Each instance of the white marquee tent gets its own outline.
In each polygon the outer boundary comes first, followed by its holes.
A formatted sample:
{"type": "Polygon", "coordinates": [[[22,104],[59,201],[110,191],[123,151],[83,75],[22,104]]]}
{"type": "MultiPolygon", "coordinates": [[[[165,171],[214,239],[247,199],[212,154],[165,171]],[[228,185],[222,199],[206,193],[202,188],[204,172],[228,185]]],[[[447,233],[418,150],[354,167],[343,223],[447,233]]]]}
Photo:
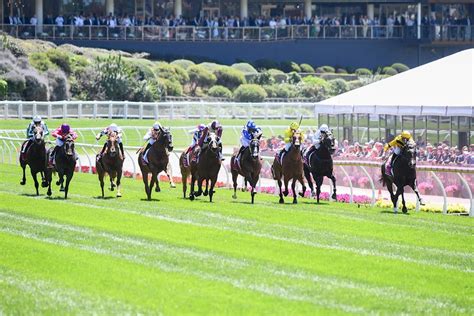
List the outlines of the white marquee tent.
{"type": "Polygon", "coordinates": [[[463,51],[407,71],[397,75],[322,101],[316,104],[314,112],[324,114],[344,114],[355,113],[401,115],[428,115],[451,116],[474,116],[474,48],[463,51]]]}

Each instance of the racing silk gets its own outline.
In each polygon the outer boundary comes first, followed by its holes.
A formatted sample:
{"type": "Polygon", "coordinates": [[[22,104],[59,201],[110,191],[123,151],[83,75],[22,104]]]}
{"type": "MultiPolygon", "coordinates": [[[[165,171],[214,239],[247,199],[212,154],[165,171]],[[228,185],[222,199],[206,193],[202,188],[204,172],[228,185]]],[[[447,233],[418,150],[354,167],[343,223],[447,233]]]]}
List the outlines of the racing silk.
{"type": "Polygon", "coordinates": [[[291,143],[294,135],[296,132],[300,133],[300,142],[303,142],[304,140],[304,136],[299,129],[295,131],[290,128],[288,128],[284,133],[284,142],[287,143],[291,143]]]}
{"type": "Polygon", "coordinates": [[[68,134],[62,134],[61,127],[59,127],[53,131],[51,135],[55,138],[63,140],[69,135],[71,135],[73,140],[77,139],[78,136],[76,132],[74,132],[71,128],[68,134]]]}
{"type": "MultiPolygon", "coordinates": [[[[99,133],[99,138],[100,138],[105,135],[108,135],[112,130],[108,127],[107,127],[99,133]]],[[[122,137],[122,129],[118,128],[117,131],[117,136],[120,140],[122,137]]]]}
{"type": "Polygon", "coordinates": [[[155,140],[158,139],[159,133],[160,132],[155,132],[153,128],[151,128],[145,135],[143,139],[146,141],[149,141],[151,139],[155,140]]]}
{"type": "Polygon", "coordinates": [[[254,138],[254,135],[258,137],[259,139],[262,134],[262,132],[261,128],[257,127],[255,129],[251,130],[248,130],[245,126],[242,131],[242,136],[246,139],[250,141],[254,138]]]}
{"type": "Polygon", "coordinates": [[[220,138],[221,138],[223,131],[223,130],[222,126],[219,126],[216,131],[209,126],[207,126],[203,131],[200,139],[198,144],[199,144],[200,147],[202,147],[209,133],[213,132],[220,138]]]}
{"type": "Polygon", "coordinates": [[[395,147],[401,148],[405,146],[407,142],[411,142],[415,141],[411,138],[405,143],[401,135],[397,135],[392,141],[388,143],[384,146],[384,151],[386,151],[390,148],[395,147]]]}
{"type": "MultiPolygon", "coordinates": [[[[29,138],[33,137],[33,131],[35,127],[35,125],[32,121],[28,126],[26,132],[27,138],[29,138]]],[[[43,130],[43,135],[45,136],[49,135],[49,131],[47,126],[43,121],[40,123],[43,130]]]]}

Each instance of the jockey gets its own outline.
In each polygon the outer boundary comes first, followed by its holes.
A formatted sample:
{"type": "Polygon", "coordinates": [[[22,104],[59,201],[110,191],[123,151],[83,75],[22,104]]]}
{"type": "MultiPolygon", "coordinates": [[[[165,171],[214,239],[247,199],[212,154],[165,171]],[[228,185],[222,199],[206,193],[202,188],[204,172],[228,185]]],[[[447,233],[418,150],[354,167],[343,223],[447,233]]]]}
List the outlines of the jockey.
{"type": "Polygon", "coordinates": [[[202,148],[207,137],[209,133],[215,133],[218,138],[219,138],[218,142],[219,150],[219,159],[224,160],[223,156],[222,155],[222,148],[221,137],[223,132],[223,128],[217,120],[213,120],[207,127],[206,126],[202,132],[201,138],[199,140],[198,145],[202,148]]]}
{"type": "MultiPolygon", "coordinates": [[[[116,133],[117,137],[117,141],[122,155],[122,158],[125,159],[124,151],[122,141],[122,129],[117,126],[117,124],[113,123],[107,127],[99,133],[96,136],[96,140],[100,140],[101,137],[105,135],[109,136],[110,133],[116,133]]],[[[107,143],[105,143],[100,153],[99,154],[98,159],[102,158],[103,155],[107,145],[107,143]]]]}
{"type": "Polygon", "coordinates": [[[184,157],[185,161],[185,165],[188,165],[189,161],[189,154],[194,151],[194,150],[197,146],[200,139],[204,130],[207,127],[203,124],[199,124],[196,128],[189,132],[193,135],[191,144],[190,145],[186,151],[184,157]]]}
{"type": "Polygon", "coordinates": [[[283,155],[288,152],[292,144],[293,137],[295,133],[300,133],[300,142],[303,142],[305,136],[301,133],[299,124],[296,122],[292,122],[289,127],[289,128],[285,130],[284,134],[284,138],[285,146],[280,152],[279,155],[280,161],[282,161],[283,155]]]}
{"type": "Polygon", "coordinates": [[[35,116],[32,121],[29,124],[26,131],[27,139],[28,139],[22,146],[21,150],[21,154],[24,155],[27,151],[32,143],[34,135],[34,129],[37,127],[41,126],[43,130],[43,136],[45,136],[49,135],[49,131],[47,125],[43,122],[41,117],[39,116],[35,116]]]}
{"type": "Polygon", "coordinates": [[[319,149],[321,141],[323,137],[323,136],[327,136],[330,132],[329,128],[327,124],[322,124],[317,132],[314,134],[313,139],[313,145],[315,149],[319,149]]]}
{"type": "Polygon", "coordinates": [[[161,126],[160,122],[156,121],[153,125],[151,129],[146,133],[143,139],[147,142],[146,148],[142,151],[144,152],[143,156],[143,160],[147,165],[148,163],[147,154],[152,145],[158,140],[163,129],[162,124],[161,126]]]}
{"type": "Polygon", "coordinates": [[[56,150],[57,152],[58,148],[64,145],[64,140],[69,136],[71,136],[73,140],[77,139],[77,133],[72,130],[68,124],[62,124],[62,125],[52,132],[52,136],[56,139],[56,145],[52,152],[50,154],[48,162],[49,163],[49,167],[53,167],[53,163],[55,158],[56,150]]]}
{"type": "Polygon", "coordinates": [[[402,133],[394,138],[391,142],[385,144],[384,148],[384,152],[386,152],[391,148],[393,148],[393,155],[391,156],[390,163],[386,165],[386,172],[388,175],[392,175],[392,167],[395,160],[401,153],[401,149],[406,146],[408,142],[413,141],[413,139],[410,132],[406,131],[402,131],[402,133]]]}
{"type": "Polygon", "coordinates": [[[239,162],[241,154],[242,154],[245,149],[249,147],[250,143],[253,139],[258,139],[259,141],[262,135],[262,131],[260,127],[256,126],[256,124],[252,121],[254,120],[249,120],[245,126],[243,128],[241,134],[240,143],[241,141],[241,147],[235,159],[236,162],[239,162]]]}

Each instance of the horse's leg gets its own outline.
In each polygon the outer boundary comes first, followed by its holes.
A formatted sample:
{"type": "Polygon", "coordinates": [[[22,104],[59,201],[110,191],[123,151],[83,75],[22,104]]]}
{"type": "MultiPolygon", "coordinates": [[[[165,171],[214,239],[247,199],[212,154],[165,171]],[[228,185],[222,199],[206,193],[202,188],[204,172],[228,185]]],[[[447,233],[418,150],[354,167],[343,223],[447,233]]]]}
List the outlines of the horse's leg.
{"type": "Polygon", "coordinates": [[[203,194],[204,196],[208,196],[209,192],[209,188],[208,190],[210,179],[206,179],[205,182],[206,180],[206,185],[205,190],[203,194]]]}
{"type": "Polygon", "coordinates": [[[48,182],[46,178],[46,171],[43,172],[42,170],[40,173],[42,180],[41,186],[44,188],[48,187],[48,182]]]}
{"type": "Polygon", "coordinates": [[[238,173],[236,171],[232,170],[232,178],[233,182],[234,194],[232,196],[233,199],[236,199],[237,197],[236,193],[237,189],[237,185],[238,173]]]}
{"type": "Polygon", "coordinates": [[[277,182],[278,182],[279,190],[279,198],[280,196],[279,203],[281,204],[285,203],[284,202],[282,191],[282,183],[281,179],[278,179],[277,182]]]}
{"type": "Polygon", "coordinates": [[[20,183],[21,185],[25,185],[26,183],[26,177],[25,173],[26,165],[25,163],[21,161],[22,175],[23,173],[22,179],[20,183]]]}
{"type": "Polygon", "coordinates": [[[288,188],[288,184],[289,180],[288,181],[287,177],[284,177],[283,181],[285,189],[283,193],[285,197],[288,196],[289,192],[288,188]]]}
{"type": "Polygon", "coordinates": [[[397,185],[397,190],[393,196],[392,198],[392,202],[394,207],[394,213],[398,213],[398,201],[399,197],[402,193],[403,192],[403,188],[399,188],[397,185]]]}
{"type": "Polygon", "coordinates": [[[58,171],[59,180],[55,184],[60,186],[60,192],[64,192],[64,184],[63,186],[64,180],[64,175],[63,171],[58,171]]]}
{"type": "Polygon", "coordinates": [[[149,191],[150,193],[149,200],[151,200],[151,194],[153,190],[153,186],[154,186],[158,175],[157,173],[153,173],[153,172],[152,170],[152,175],[151,177],[149,191]]]}
{"type": "Polygon", "coordinates": [[[159,173],[160,172],[156,173],[155,181],[156,183],[155,192],[157,193],[161,192],[161,189],[159,185],[159,173]]]}
{"type": "Polygon", "coordinates": [[[151,191],[148,182],[148,172],[144,172],[142,171],[143,180],[147,197],[148,200],[151,200],[151,191]]]}
{"type": "Polygon", "coordinates": [[[331,179],[333,186],[333,193],[331,197],[333,200],[337,200],[336,187],[336,179],[334,175],[335,174],[330,174],[332,175],[328,177],[331,179]]]}
{"type": "Polygon", "coordinates": [[[403,186],[401,190],[402,202],[402,206],[403,204],[402,211],[403,213],[407,213],[407,209],[404,196],[404,191],[403,186]]]}
{"type": "Polygon", "coordinates": [[[195,194],[195,196],[199,196],[202,195],[203,192],[202,187],[203,178],[200,175],[197,180],[197,184],[198,190],[195,194]]]}
{"type": "Polygon", "coordinates": [[[181,169],[182,179],[182,184],[183,196],[184,200],[186,198],[187,184],[188,175],[187,171],[183,168],[181,169]]]}
{"type": "Polygon", "coordinates": [[[293,204],[297,204],[297,200],[296,183],[297,179],[295,178],[293,178],[292,185],[291,185],[293,193],[293,204]]]}
{"type": "Polygon", "coordinates": [[[418,199],[420,205],[424,205],[422,198],[420,196],[417,186],[417,180],[415,179],[411,185],[410,183],[410,186],[415,193],[418,199]]]}
{"type": "Polygon", "coordinates": [[[64,189],[65,195],[65,199],[67,199],[68,191],[70,182],[72,178],[73,174],[74,171],[70,171],[70,174],[67,174],[66,177],[66,181],[64,189]]]}
{"type": "Polygon", "coordinates": [[[306,179],[308,184],[311,191],[311,194],[314,198],[315,194],[314,187],[310,170],[306,167],[304,167],[304,176],[306,179]]]}
{"type": "MultiPolygon", "coordinates": [[[[323,176],[317,176],[316,178],[315,176],[316,188],[316,194],[317,202],[319,205],[320,200],[321,186],[323,182],[323,176]]],[[[313,176],[314,178],[314,175],[313,176]]]]}
{"type": "Polygon", "coordinates": [[[52,170],[50,169],[46,169],[45,173],[46,181],[48,182],[48,186],[47,195],[50,196],[52,195],[51,185],[52,181],[52,170]]]}
{"type": "Polygon", "coordinates": [[[191,173],[191,184],[190,193],[190,197],[189,197],[191,201],[193,201],[195,197],[194,193],[195,181],[196,181],[195,174],[193,173],[191,173]]]}
{"type": "Polygon", "coordinates": [[[252,178],[252,180],[250,184],[251,186],[251,203],[254,204],[254,198],[256,194],[256,192],[255,188],[257,184],[257,182],[256,178],[252,178]]]}
{"type": "Polygon", "coordinates": [[[33,171],[34,170],[30,168],[31,174],[34,181],[34,183],[36,191],[36,195],[38,196],[39,194],[39,183],[37,179],[37,172],[33,171]]]}
{"type": "Polygon", "coordinates": [[[176,188],[176,186],[173,180],[173,176],[171,162],[169,162],[167,166],[166,173],[166,174],[168,178],[170,183],[170,187],[172,188],[176,188]]]}
{"type": "Polygon", "coordinates": [[[98,175],[101,188],[102,197],[103,199],[105,195],[104,194],[104,172],[98,172],[98,175]]]}
{"type": "Polygon", "coordinates": [[[209,179],[210,185],[209,196],[211,204],[214,201],[212,201],[214,193],[215,193],[214,188],[215,185],[217,181],[217,175],[215,178],[209,179]]]}
{"type": "Polygon", "coordinates": [[[302,187],[302,191],[298,194],[302,197],[304,197],[306,190],[305,182],[304,181],[304,177],[302,173],[297,179],[300,183],[302,187]]]}
{"type": "Polygon", "coordinates": [[[120,197],[122,196],[121,191],[121,181],[122,173],[122,169],[120,168],[117,172],[117,181],[116,179],[117,192],[116,197],[120,197]]]}

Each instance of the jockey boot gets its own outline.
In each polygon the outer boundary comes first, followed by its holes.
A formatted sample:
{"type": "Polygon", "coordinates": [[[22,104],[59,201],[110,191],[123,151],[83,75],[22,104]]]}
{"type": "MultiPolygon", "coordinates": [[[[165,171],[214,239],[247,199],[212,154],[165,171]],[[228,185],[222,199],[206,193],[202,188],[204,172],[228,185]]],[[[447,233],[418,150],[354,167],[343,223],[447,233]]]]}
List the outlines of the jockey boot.
{"type": "Polygon", "coordinates": [[[222,145],[223,144],[219,143],[219,159],[222,161],[226,160],[225,159],[223,156],[222,150],[223,151],[222,145]]]}
{"type": "Polygon", "coordinates": [[[279,155],[279,159],[281,164],[282,164],[283,158],[284,156],[287,152],[285,148],[284,148],[280,151],[279,155]]]}
{"type": "Polygon", "coordinates": [[[149,149],[150,149],[152,145],[149,143],[147,143],[147,145],[143,151],[142,154],[143,152],[142,156],[142,160],[143,164],[147,165],[148,163],[148,161],[146,157],[149,149]]]}
{"type": "Polygon", "coordinates": [[[242,154],[246,147],[242,146],[241,146],[235,158],[235,161],[238,162],[239,162],[242,154]]]}
{"type": "Polygon", "coordinates": [[[53,150],[51,152],[48,158],[48,168],[54,168],[54,164],[55,156],[57,150],[59,146],[55,146],[53,150]]]}
{"type": "Polygon", "coordinates": [[[118,142],[119,146],[122,156],[122,158],[124,161],[126,157],[125,157],[123,145],[120,141],[119,144],[118,142]]]}

